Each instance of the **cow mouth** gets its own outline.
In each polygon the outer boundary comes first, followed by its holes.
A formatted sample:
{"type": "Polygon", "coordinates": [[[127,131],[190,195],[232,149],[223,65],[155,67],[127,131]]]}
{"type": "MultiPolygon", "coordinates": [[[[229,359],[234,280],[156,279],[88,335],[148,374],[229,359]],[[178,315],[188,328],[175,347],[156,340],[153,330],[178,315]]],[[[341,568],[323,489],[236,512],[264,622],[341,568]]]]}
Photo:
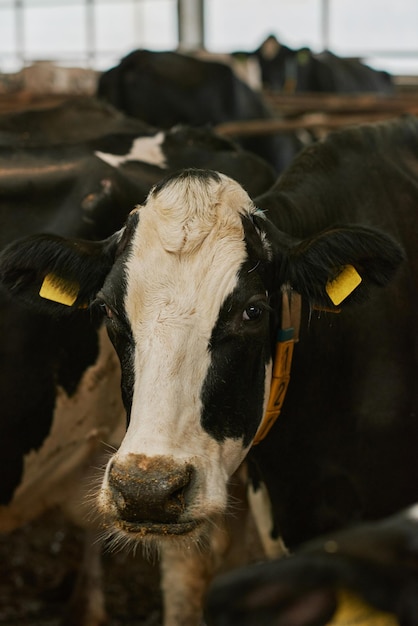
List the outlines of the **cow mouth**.
{"type": "Polygon", "coordinates": [[[116,525],[122,530],[127,533],[142,537],[149,535],[171,536],[172,535],[185,535],[191,533],[202,522],[199,520],[195,520],[179,523],[168,523],[146,522],[130,522],[119,520],[116,525]]]}

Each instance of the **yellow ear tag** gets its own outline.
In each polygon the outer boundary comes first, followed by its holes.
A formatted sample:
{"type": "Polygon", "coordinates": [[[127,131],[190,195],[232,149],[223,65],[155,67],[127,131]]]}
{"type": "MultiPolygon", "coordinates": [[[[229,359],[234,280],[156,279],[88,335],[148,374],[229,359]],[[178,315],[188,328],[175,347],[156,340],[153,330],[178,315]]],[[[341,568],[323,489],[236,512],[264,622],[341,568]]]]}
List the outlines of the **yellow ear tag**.
{"type": "Polygon", "coordinates": [[[364,602],[360,597],[344,590],[341,590],[338,595],[338,607],[331,621],[327,623],[327,626],[399,626],[399,622],[393,614],[381,611],[364,602]]]}
{"type": "Polygon", "coordinates": [[[79,291],[79,286],[77,282],[64,279],[51,273],[46,275],[42,284],[39,294],[42,298],[68,306],[72,306],[76,301],[79,291]]]}
{"type": "Polygon", "coordinates": [[[357,286],[361,283],[362,279],[356,270],[352,265],[345,265],[339,275],[333,280],[328,282],[326,286],[326,292],[335,306],[339,305],[342,301],[352,293],[357,286]]]}

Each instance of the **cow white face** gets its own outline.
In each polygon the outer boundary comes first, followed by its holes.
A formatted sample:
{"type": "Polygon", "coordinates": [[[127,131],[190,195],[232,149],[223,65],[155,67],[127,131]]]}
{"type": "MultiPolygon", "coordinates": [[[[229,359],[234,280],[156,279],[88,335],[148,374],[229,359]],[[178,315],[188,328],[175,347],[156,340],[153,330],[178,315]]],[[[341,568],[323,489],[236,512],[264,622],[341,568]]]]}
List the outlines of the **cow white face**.
{"type": "Polygon", "coordinates": [[[227,482],[244,458],[259,425],[269,384],[270,348],[267,293],[257,266],[262,255],[267,259],[268,247],[263,244],[252,221],[255,209],[249,197],[237,183],[222,175],[190,171],[170,178],[152,191],[145,206],[131,214],[126,252],[115,266],[98,297],[106,307],[108,331],[122,362],[124,402],[130,419],[126,436],[108,466],[99,498],[101,508],[116,527],[134,536],[178,535],[190,532],[225,510],[227,503],[227,482]],[[249,238],[256,242],[257,252],[250,243],[249,238]]]}

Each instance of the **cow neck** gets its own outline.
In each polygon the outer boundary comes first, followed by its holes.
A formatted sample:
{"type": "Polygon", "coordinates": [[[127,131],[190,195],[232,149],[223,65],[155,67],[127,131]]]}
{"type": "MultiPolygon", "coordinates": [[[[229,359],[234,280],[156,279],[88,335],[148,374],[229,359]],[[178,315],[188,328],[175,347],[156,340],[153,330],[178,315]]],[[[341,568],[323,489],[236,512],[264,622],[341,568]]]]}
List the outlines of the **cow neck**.
{"type": "Polygon", "coordinates": [[[252,445],[256,445],[264,439],[276,421],[280,414],[286,394],[290,378],[290,374],[294,345],[299,339],[299,332],[301,316],[301,295],[286,287],[282,288],[282,311],[281,324],[278,333],[272,371],[272,379],[268,403],[262,420],[257,431],[252,445]]]}

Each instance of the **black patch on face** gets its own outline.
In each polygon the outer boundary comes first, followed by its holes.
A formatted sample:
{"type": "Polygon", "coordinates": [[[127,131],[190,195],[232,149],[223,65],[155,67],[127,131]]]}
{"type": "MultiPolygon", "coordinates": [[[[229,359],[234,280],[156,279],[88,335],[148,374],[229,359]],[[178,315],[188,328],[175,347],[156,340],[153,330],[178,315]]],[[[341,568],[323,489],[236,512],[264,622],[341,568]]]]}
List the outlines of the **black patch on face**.
{"type": "Polygon", "coordinates": [[[106,314],[105,321],[109,337],[118,355],[121,366],[121,388],[122,398],[127,416],[127,423],[129,424],[131,411],[134,385],[134,360],[135,346],[131,327],[125,311],[126,281],[126,264],[130,252],[132,237],[139,222],[139,212],[134,212],[129,217],[125,229],[118,247],[115,263],[104,284],[102,289],[98,295],[98,303],[106,314]]]}
{"type": "Polygon", "coordinates": [[[167,176],[154,186],[151,193],[154,195],[158,194],[163,188],[167,186],[173,181],[184,181],[191,178],[195,178],[203,182],[206,182],[212,180],[218,183],[221,183],[221,177],[217,172],[210,170],[205,170],[193,168],[190,168],[172,173],[167,176]]]}
{"type": "Polygon", "coordinates": [[[120,257],[125,251],[128,248],[139,221],[139,210],[135,210],[130,213],[128,217],[119,243],[116,252],[116,259],[120,257]]]}
{"type": "MultiPolygon", "coordinates": [[[[135,353],[133,336],[130,325],[125,323],[123,318],[114,317],[106,319],[106,326],[109,337],[118,355],[121,366],[121,394],[127,417],[127,424],[129,424],[131,411],[135,376],[134,373],[134,353],[135,353]]],[[[119,294],[123,294],[123,289],[118,289],[119,294]]]]}
{"type": "Polygon", "coordinates": [[[211,364],[202,390],[201,397],[203,406],[201,419],[202,427],[220,443],[228,437],[235,439],[243,439],[243,446],[248,446],[255,434],[262,418],[265,386],[265,367],[271,357],[270,321],[271,313],[267,299],[265,283],[262,276],[265,265],[265,252],[250,220],[243,218],[246,234],[252,233],[251,241],[246,237],[247,248],[249,258],[243,265],[239,273],[237,287],[224,302],[213,330],[208,348],[211,356],[211,364]]]}

